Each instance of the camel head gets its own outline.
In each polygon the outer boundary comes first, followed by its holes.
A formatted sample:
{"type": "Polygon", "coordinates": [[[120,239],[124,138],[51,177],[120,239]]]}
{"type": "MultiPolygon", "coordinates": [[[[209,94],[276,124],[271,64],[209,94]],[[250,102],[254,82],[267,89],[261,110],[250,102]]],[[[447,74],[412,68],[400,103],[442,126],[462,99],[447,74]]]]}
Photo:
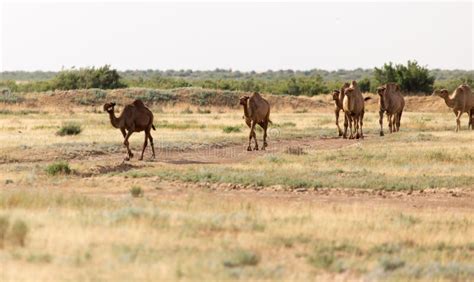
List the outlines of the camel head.
{"type": "Polygon", "coordinates": [[[381,86],[377,88],[377,94],[381,96],[383,96],[385,94],[386,90],[386,86],[381,86]]]}
{"type": "Polygon", "coordinates": [[[450,94],[449,93],[447,89],[442,89],[440,90],[435,90],[432,94],[432,96],[435,96],[446,97],[450,94]]]}
{"type": "Polygon", "coordinates": [[[238,103],[241,105],[245,105],[243,106],[247,105],[247,102],[249,98],[249,96],[244,96],[240,98],[240,102],[238,103]]]}
{"type": "Polygon", "coordinates": [[[337,101],[339,99],[340,91],[338,90],[333,90],[332,95],[333,100],[337,101]]]}
{"type": "Polygon", "coordinates": [[[355,92],[354,90],[356,89],[352,86],[350,87],[345,89],[344,94],[349,97],[351,97],[355,92]]]}
{"type": "Polygon", "coordinates": [[[104,110],[105,111],[109,113],[113,113],[114,111],[114,106],[116,105],[113,101],[112,103],[108,103],[104,104],[103,108],[104,110]]]}

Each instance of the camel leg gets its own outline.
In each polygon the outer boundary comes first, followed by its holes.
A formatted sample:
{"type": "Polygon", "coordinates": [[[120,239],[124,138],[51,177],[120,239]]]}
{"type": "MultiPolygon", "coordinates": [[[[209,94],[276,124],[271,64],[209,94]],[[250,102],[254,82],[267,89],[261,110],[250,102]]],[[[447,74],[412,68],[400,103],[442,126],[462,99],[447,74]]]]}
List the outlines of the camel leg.
{"type": "Polygon", "coordinates": [[[263,129],[264,130],[263,137],[263,145],[262,150],[266,150],[265,149],[268,145],[266,141],[267,135],[268,121],[267,121],[260,123],[260,125],[263,129]]]}
{"type": "Polygon", "coordinates": [[[354,127],[355,139],[359,139],[360,135],[359,137],[359,123],[358,119],[359,119],[357,115],[353,120],[354,120],[354,127]]]}
{"type": "Polygon", "coordinates": [[[344,112],[344,129],[343,138],[346,139],[347,139],[348,123],[348,119],[346,114],[344,112]]]}
{"type": "Polygon", "coordinates": [[[126,135],[124,142],[124,144],[126,147],[128,152],[128,156],[124,159],[128,161],[129,160],[132,158],[133,158],[133,154],[129,147],[129,143],[128,139],[129,139],[133,132],[132,130],[129,130],[126,135]]]}
{"type": "Polygon", "coordinates": [[[458,111],[456,119],[457,126],[456,131],[457,133],[461,128],[461,121],[460,123],[461,117],[463,113],[462,111],[458,111]]]}
{"type": "Polygon", "coordinates": [[[145,131],[145,138],[143,146],[141,155],[139,159],[139,160],[143,160],[144,153],[145,149],[148,144],[148,136],[149,132],[145,131]]]}
{"type": "Polygon", "coordinates": [[[338,131],[339,136],[342,136],[343,134],[343,133],[339,125],[339,119],[340,109],[337,109],[335,110],[336,124],[338,131]]]}
{"type": "Polygon", "coordinates": [[[148,130],[149,134],[148,132],[148,136],[152,150],[152,157],[154,160],[155,156],[155,151],[154,147],[153,138],[151,134],[150,130],[148,130]]]}
{"type": "Polygon", "coordinates": [[[120,130],[124,138],[125,138],[127,133],[125,129],[121,128],[120,129],[120,130]]]}
{"type": "Polygon", "coordinates": [[[379,112],[379,116],[380,132],[380,136],[384,136],[383,127],[383,119],[384,111],[380,110],[379,112]]]}
{"type": "Polygon", "coordinates": [[[364,138],[363,129],[363,122],[364,114],[365,114],[363,111],[360,117],[360,138],[362,139],[364,138]]]}
{"type": "MultiPolygon", "coordinates": [[[[252,138],[255,138],[255,142],[257,145],[256,136],[256,135],[254,131],[255,127],[255,122],[253,121],[251,121],[251,124],[249,136],[249,144],[247,150],[248,151],[252,151],[251,144],[252,138]]],[[[255,149],[258,150],[258,147],[255,149]]]]}
{"type": "Polygon", "coordinates": [[[387,112],[387,120],[389,127],[389,132],[391,133],[393,132],[393,128],[392,119],[393,115],[392,114],[388,114],[387,112]]]}
{"type": "Polygon", "coordinates": [[[256,136],[255,128],[256,126],[254,123],[253,137],[255,144],[254,150],[258,150],[257,151],[259,150],[258,143],[256,136]]]}
{"type": "Polygon", "coordinates": [[[467,114],[469,114],[469,118],[468,129],[474,130],[474,109],[471,109],[469,113],[467,114]]]}
{"type": "Polygon", "coordinates": [[[350,130],[350,134],[349,139],[354,139],[353,128],[353,118],[349,115],[347,115],[348,119],[349,126],[350,130]]]}
{"type": "Polygon", "coordinates": [[[401,121],[402,113],[403,113],[402,111],[398,113],[397,116],[396,125],[397,123],[397,133],[400,129],[401,121]]]}

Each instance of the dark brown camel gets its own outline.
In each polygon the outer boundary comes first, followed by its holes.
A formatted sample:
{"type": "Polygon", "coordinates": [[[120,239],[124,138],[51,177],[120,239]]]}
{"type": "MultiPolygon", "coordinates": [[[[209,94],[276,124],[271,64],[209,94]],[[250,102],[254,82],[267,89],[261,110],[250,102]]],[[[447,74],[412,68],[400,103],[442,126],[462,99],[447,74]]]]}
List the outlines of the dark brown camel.
{"type": "Polygon", "coordinates": [[[242,105],[244,110],[244,118],[246,123],[250,129],[248,151],[252,151],[251,144],[252,137],[255,142],[255,146],[254,150],[258,150],[258,143],[256,138],[255,129],[256,124],[258,124],[262,127],[264,131],[263,140],[263,145],[262,150],[264,150],[268,145],[266,141],[268,124],[272,122],[269,118],[270,114],[270,105],[258,92],[254,92],[251,97],[247,96],[240,97],[240,105],[242,105]]]}
{"type": "Polygon", "coordinates": [[[156,130],[153,124],[153,113],[145,106],[141,100],[135,100],[132,104],[126,105],[119,117],[115,117],[114,109],[115,103],[106,103],[104,106],[104,111],[108,112],[112,126],[120,129],[124,138],[124,145],[126,146],[128,154],[125,160],[129,160],[134,156],[130,149],[128,140],[132,134],[131,133],[145,131],[145,139],[140,159],[138,160],[143,160],[144,152],[149,140],[152,148],[153,158],[155,158],[155,153],[153,139],[150,133],[151,129],[156,130]]]}

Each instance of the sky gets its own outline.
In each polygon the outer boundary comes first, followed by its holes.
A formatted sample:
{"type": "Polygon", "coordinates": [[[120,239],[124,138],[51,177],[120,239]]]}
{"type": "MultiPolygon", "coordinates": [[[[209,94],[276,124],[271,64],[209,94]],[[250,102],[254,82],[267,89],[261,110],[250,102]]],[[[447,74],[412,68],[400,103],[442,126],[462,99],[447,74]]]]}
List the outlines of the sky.
{"type": "Polygon", "coordinates": [[[209,70],[220,68],[247,71],[260,71],[284,69],[306,70],[316,68],[330,70],[364,68],[371,68],[382,65],[386,62],[405,63],[411,59],[431,68],[473,70],[473,2],[338,2],[306,2],[292,3],[258,2],[217,3],[181,2],[108,2],[91,2],[60,3],[36,2],[1,2],[0,71],[23,70],[27,71],[42,70],[58,71],[62,68],[99,66],[107,64],[120,70],[133,69],[178,69],[209,70]]]}

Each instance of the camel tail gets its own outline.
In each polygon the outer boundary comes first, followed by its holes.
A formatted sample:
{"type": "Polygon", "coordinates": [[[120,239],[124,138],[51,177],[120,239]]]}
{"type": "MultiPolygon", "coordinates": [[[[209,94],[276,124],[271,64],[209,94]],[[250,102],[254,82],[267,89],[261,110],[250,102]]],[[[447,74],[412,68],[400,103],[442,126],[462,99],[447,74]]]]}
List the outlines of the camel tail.
{"type": "Polygon", "coordinates": [[[371,100],[373,98],[369,97],[365,97],[364,100],[365,101],[371,100]]]}
{"type": "Polygon", "coordinates": [[[154,125],[152,123],[152,129],[156,131],[156,129],[154,125]]]}

